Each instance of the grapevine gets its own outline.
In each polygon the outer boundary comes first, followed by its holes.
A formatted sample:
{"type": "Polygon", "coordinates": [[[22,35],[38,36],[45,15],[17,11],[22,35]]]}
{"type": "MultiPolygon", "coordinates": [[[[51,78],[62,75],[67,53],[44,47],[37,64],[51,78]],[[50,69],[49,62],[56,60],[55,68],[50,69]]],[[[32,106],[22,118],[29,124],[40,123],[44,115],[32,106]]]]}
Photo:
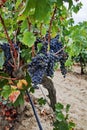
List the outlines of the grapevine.
{"type": "MultiPolygon", "coordinates": [[[[14,1],[1,0],[0,3],[0,30],[4,35],[0,34],[1,41],[0,46],[1,55],[2,55],[4,51],[4,57],[2,56],[4,63],[1,64],[0,73],[1,85],[0,89],[0,93],[3,98],[6,98],[6,100],[16,107],[17,106],[23,105],[25,93],[27,94],[33,109],[34,111],[34,104],[32,104],[30,95],[29,94],[32,90],[32,83],[34,88],[36,87],[34,86],[40,86],[37,84],[42,84],[42,86],[48,90],[48,96],[50,100],[50,105],[49,105],[54,111],[55,109],[55,105],[57,101],[56,98],[56,92],[55,88],[51,79],[53,77],[55,70],[55,64],[59,64],[61,72],[64,78],[66,75],[67,71],[65,67],[65,63],[68,57],[67,53],[64,51],[65,47],[59,40],[61,33],[62,24],[63,20],[67,19],[69,11],[65,9],[64,14],[63,13],[64,18],[62,17],[62,13],[59,13],[63,11],[64,2],[67,2],[69,5],[69,10],[73,4],[72,0],[66,1],[65,0],[59,1],[58,0],[54,1],[48,1],[46,0],[38,2],[38,0],[14,1]],[[60,17],[62,18],[60,21],[60,17]],[[10,27],[9,23],[11,23],[10,27]],[[40,44],[41,46],[38,45],[40,44]]],[[[40,122],[37,121],[39,125],[40,127],[40,122]]],[[[36,114],[35,110],[33,114],[36,114]]],[[[68,27],[66,24],[66,28],[68,27]]],[[[37,115],[36,117],[38,121],[37,115]]]]}

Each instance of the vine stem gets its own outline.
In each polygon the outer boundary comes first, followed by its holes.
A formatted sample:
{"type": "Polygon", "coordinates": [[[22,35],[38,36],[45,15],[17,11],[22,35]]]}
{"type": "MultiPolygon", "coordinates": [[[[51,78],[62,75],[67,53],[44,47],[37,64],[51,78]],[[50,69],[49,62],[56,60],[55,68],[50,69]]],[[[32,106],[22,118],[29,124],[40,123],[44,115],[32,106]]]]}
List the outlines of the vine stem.
{"type": "Polygon", "coordinates": [[[50,43],[51,35],[50,37],[52,26],[53,20],[54,20],[57,8],[55,5],[54,10],[52,16],[50,20],[48,32],[48,52],[50,49],[50,43]]]}
{"type": "Polygon", "coordinates": [[[64,47],[60,49],[60,50],[55,53],[54,54],[54,55],[58,55],[60,52],[66,48],[66,46],[64,46],[64,47]]]}
{"type": "Polygon", "coordinates": [[[0,76],[0,79],[4,79],[11,80],[19,80],[16,78],[10,78],[2,76],[0,76]]]}
{"type": "Polygon", "coordinates": [[[8,34],[4,21],[1,15],[0,15],[0,20],[2,24],[4,29],[4,31],[6,35],[7,39],[10,46],[10,52],[11,52],[11,55],[14,63],[14,65],[16,69],[16,58],[17,58],[17,52],[14,47],[13,44],[8,34]],[[14,53],[13,52],[14,52],[14,53]],[[14,55],[13,55],[14,54],[14,55]]]}
{"type": "Polygon", "coordinates": [[[31,29],[31,25],[32,25],[29,17],[27,17],[28,27],[29,32],[31,29]]]}
{"type": "Polygon", "coordinates": [[[41,23],[40,28],[40,35],[42,39],[42,31],[43,23],[41,23]]]}
{"type": "MultiPolygon", "coordinates": [[[[29,17],[27,17],[28,27],[29,33],[31,30],[31,26],[32,24],[29,17]]],[[[36,56],[35,55],[35,49],[33,44],[32,49],[32,57],[36,56]]]]}

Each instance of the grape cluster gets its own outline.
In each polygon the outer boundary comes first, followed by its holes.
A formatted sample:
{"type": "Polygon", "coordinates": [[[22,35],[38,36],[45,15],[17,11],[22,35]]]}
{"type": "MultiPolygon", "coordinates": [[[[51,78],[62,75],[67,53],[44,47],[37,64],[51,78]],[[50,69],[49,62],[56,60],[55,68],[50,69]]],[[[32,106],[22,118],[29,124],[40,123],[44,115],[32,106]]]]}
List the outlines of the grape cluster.
{"type": "MultiPolygon", "coordinates": [[[[50,51],[51,53],[55,53],[59,51],[59,50],[63,48],[62,44],[63,43],[59,42],[59,36],[58,34],[55,38],[51,39],[50,44],[50,51]]],[[[62,50],[61,53],[63,53],[62,50]]]]}
{"type": "Polygon", "coordinates": [[[55,38],[51,39],[51,42],[50,42],[50,51],[51,53],[57,53],[58,51],[60,51],[57,56],[59,64],[60,63],[60,70],[61,70],[61,72],[64,77],[64,78],[67,72],[67,71],[65,67],[65,63],[68,57],[67,53],[64,52],[64,50],[61,50],[63,48],[63,46],[61,42],[59,42],[59,35],[56,36],[55,38]],[[61,51],[60,50],[61,50],[61,51]]]}
{"type": "Polygon", "coordinates": [[[36,57],[32,58],[32,61],[29,65],[28,71],[29,71],[32,81],[34,84],[38,84],[41,83],[43,77],[46,72],[47,67],[48,63],[47,57],[46,56],[41,54],[42,55],[38,54],[36,57]]]}
{"type": "Polygon", "coordinates": [[[44,75],[52,77],[51,76],[53,75],[54,71],[54,65],[57,59],[56,59],[54,55],[47,53],[49,54],[43,55],[45,54],[39,54],[33,58],[32,57],[32,62],[30,62],[28,67],[28,71],[31,77],[32,81],[34,84],[38,84],[42,82],[43,76],[46,76],[44,75]]]}
{"type": "MultiPolygon", "coordinates": [[[[37,38],[34,44],[35,48],[36,51],[40,54],[41,53],[46,54],[48,49],[48,35],[45,36],[45,42],[44,39],[37,38]],[[42,43],[42,46],[40,50],[38,49],[38,44],[41,43],[42,43]],[[37,51],[39,50],[39,52],[37,51]]],[[[57,37],[51,39],[50,42],[50,53],[55,53],[59,51],[61,48],[62,50],[62,46],[63,47],[61,42],[59,42],[59,35],[55,36],[57,37]]],[[[63,53],[63,51],[59,52],[62,53],[63,53]]]]}
{"type": "Polygon", "coordinates": [[[31,77],[33,83],[35,84],[39,84],[41,83],[44,76],[48,76],[52,77],[54,73],[54,69],[55,63],[60,62],[60,66],[61,72],[64,76],[65,78],[66,72],[65,66],[65,62],[67,58],[67,57],[66,53],[62,50],[61,49],[63,48],[62,43],[58,41],[60,40],[58,40],[59,38],[58,34],[56,37],[50,40],[50,50],[51,51],[47,52],[48,46],[48,39],[46,35],[46,40],[44,41],[40,40],[42,39],[36,40],[35,44],[35,48],[38,50],[38,46],[37,45],[42,42],[42,46],[40,50],[37,54],[32,60],[29,65],[29,66],[28,70],[31,77]],[[61,50],[58,54],[59,55],[55,55],[55,53],[56,53],[60,50],[61,50]]]}
{"type": "MultiPolygon", "coordinates": [[[[0,46],[4,53],[5,59],[5,61],[3,65],[4,71],[10,75],[12,74],[13,68],[11,64],[13,64],[11,53],[10,49],[10,45],[7,43],[2,43],[4,44],[0,44],[0,46]]],[[[15,44],[13,44],[16,50],[18,50],[18,46],[15,44]]]]}

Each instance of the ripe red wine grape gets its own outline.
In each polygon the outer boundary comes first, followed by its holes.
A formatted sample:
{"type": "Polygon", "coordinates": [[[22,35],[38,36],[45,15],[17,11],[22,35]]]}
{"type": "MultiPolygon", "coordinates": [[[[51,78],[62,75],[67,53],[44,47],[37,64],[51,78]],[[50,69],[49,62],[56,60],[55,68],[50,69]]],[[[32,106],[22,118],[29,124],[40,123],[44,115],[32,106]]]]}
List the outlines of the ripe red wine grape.
{"type": "MultiPolygon", "coordinates": [[[[0,44],[0,46],[4,53],[4,57],[5,57],[5,62],[4,61],[3,68],[5,72],[8,73],[10,76],[12,75],[13,68],[11,64],[13,64],[13,61],[12,60],[11,52],[10,52],[10,45],[7,43],[0,44]],[[10,63],[12,63],[10,64],[10,63]]],[[[16,50],[18,50],[18,47],[17,44],[13,44],[16,50]]]]}
{"type": "Polygon", "coordinates": [[[63,73],[64,78],[67,72],[65,67],[65,63],[67,58],[67,54],[62,50],[61,49],[63,48],[63,46],[61,42],[59,42],[59,38],[58,34],[54,39],[53,37],[50,41],[50,50],[51,51],[47,52],[48,46],[48,39],[47,34],[45,39],[47,40],[44,41],[39,38],[40,39],[36,39],[35,43],[35,47],[37,52],[37,55],[34,57],[29,65],[28,71],[31,77],[33,83],[36,84],[36,85],[41,83],[44,76],[47,76],[52,77],[54,74],[54,69],[55,63],[59,62],[60,64],[60,68],[62,75],[63,73]],[[38,44],[41,43],[42,43],[42,46],[40,50],[38,48],[38,44]],[[61,50],[58,54],[59,55],[55,55],[55,53],[59,51],[60,50],[61,50]],[[37,51],[38,50],[40,51],[37,51]]]}

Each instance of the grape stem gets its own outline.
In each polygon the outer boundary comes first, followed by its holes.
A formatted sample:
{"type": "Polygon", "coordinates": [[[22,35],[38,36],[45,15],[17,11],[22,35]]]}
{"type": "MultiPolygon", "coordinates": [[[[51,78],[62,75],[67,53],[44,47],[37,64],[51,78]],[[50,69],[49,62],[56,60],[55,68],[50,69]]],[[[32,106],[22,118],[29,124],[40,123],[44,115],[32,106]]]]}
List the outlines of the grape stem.
{"type": "Polygon", "coordinates": [[[42,39],[42,31],[43,23],[41,23],[40,28],[40,35],[42,39]]]}
{"type": "MultiPolygon", "coordinates": [[[[31,30],[31,26],[32,24],[29,17],[27,17],[28,27],[29,33],[31,30]]],[[[32,57],[36,56],[35,55],[35,49],[33,44],[32,49],[32,57]]]]}
{"type": "Polygon", "coordinates": [[[14,69],[15,66],[9,61],[8,60],[9,66],[10,64],[12,68],[13,67],[14,69]]]}
{"type": "Polygon", "coordinates": [[[5,34],[6,34],[8,42],[10,46],[10,50],[11,54],[14,64],[14,65],[16,69],[16,64],[17,52],[14,47],[12,42],[8,34],[4,21],[1,15],[0,16],[0,20],[3,26],[5,34]],[[14,53],[12,53],[13,51],[14,53]],[[12,55],[14,54],[14,56],[12,55]]]}
{"type": "Polygon", "coordinates": [[[27,17],[28,27],[29,32],[31,29],[31,25],[32,25],[29,17],[27,17]]]}
{"type": "Polygon", "coordinates": [[[10,78],[2,76],[0,76],[0,79],[4,79],[11,80],[19,80],[16,78],[10,78]]]}
{"type": "Polygon", "coordinates": [[[60,50],[55,53],[54,54],[54,55],[58,55],[60,52],[66,48],[66,46],[64,46],[64,47],[60,49],[60,50]]]}
{"type": "Polygon", "coordinates": [[[51,36],[50,35],[52,27],[52,25],[55,15],[57,8],[56,6],[55,6],[52,16],[50,20],[48,32],[48,52],[50,49],[50,42],[51,36]]]}

